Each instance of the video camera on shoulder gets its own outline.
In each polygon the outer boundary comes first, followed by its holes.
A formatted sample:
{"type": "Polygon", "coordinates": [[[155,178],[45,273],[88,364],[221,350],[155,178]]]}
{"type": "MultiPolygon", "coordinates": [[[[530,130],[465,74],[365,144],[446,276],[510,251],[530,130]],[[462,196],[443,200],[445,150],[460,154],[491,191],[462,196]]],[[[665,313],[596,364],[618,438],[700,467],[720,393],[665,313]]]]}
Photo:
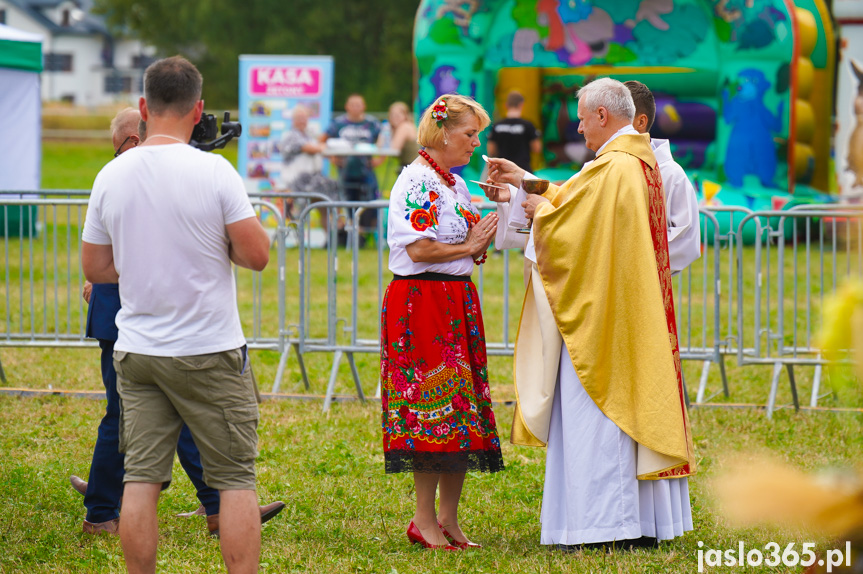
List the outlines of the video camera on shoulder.
{"type": "Polygon", "coordinates": [[[191,136],[190,145],[203,151],[212,151],[215,149],[223,149],[229,141],[236,137],[240,136],[242,132],[242,127],[240,123],[230,121],[230,112],[225,111],[221,127],[221,136],[217,137],[218,130],[216,117],[212,114],[203,113],[199,122],[194,128],[191,136]]]}

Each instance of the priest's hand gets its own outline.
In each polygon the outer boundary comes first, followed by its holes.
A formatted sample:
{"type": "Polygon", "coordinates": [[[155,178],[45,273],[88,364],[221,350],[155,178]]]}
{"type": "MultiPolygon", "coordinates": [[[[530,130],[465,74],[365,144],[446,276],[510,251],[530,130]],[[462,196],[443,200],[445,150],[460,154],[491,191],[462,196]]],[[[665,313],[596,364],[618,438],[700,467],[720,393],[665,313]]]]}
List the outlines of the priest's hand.
{"type": "Polygon", "coordinates": [[[526,172],[511,161],[501,158],[490,158],[487,160],[488,166],[488,181],[499,185],[501,184],[508,183],[516,187],[520,186],[526,172]]]}
{"type": "Polygon", "coordinates": [[[548,199],[540,195],[532,194],[527,196],[526,200],[522,204],[523,209],[524,207],[526,217],[530,219],[534,219],[536,207],[540,204],[544,202],[548,202],[548,199]]]}
{"type": "Polygon", "coordinates": [[[469,249],[472,257],[476,258],[488,249],[495,236],[498,220],[496,213],[489,213],[484,217],[469,230],[465,243],[469,249]]]}

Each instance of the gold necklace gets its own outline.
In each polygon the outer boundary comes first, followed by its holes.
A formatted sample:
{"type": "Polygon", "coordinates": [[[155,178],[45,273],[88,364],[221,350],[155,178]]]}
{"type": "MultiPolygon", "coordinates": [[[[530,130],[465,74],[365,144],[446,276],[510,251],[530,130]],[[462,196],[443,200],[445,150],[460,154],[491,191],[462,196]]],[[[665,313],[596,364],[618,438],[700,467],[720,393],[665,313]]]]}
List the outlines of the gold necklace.
{"type": "Polygon", "coordinates": [[[152,134],[154,135],[150,135],[146,138],[148,142],[150,139],[158,137],[167,138],[183,144],[187,144],[188,142],[167,134],[152,134]]]}

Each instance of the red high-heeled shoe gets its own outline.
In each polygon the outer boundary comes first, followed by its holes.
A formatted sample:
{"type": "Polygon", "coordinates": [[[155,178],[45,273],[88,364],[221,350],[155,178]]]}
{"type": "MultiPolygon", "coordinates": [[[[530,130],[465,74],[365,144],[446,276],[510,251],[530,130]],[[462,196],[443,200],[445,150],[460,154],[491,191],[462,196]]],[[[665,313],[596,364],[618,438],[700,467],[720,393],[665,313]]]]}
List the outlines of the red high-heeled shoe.
{"type": "Polygon", "coordinates": [[[441,549],[449,551],[458,551],[459,548],[450,544],[442,545],[434,545],[427,542],[419,529],[412,521],[409,526],[406,534],[411,543],[415,544],[419,544],[425,548],[430,549],[441,549]]]}
{"type": "Polygon", "coordinates": [[[463,550],[471,548],[476,548],[474,549],[482,548],[482,545],[472,542],[468,540],[464,542],[459,542],[455,540],[453,536],[448,533],[448,532],[440,522],[438,522],[438,525],[444,535],[451,544],[463,550]]]}

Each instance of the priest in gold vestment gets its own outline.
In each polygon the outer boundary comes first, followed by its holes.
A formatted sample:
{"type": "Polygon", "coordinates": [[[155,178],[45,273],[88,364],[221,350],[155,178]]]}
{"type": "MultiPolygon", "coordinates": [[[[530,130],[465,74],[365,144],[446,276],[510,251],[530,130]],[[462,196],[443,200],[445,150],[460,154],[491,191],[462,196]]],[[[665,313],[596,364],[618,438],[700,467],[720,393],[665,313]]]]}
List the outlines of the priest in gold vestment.
{"type": "MultiPolygon", "coordinates": [[[[552,185],[543,196],[530,195],[521,206],[534,221],[524,256],[532,261],[516,344],[514,374],[518,401],[510,440],[517,445],[547,446],[546,473],[541,518],[541,544],[570,548],[612,543],[626,547],[650,546],[693,529],[687,478],[696,468],[684,397],[671,285],[663,189],[660,173],[647,136],[639,134],[632,126],[635,109],[629,90],[618,81],[604,78],[587,85],[578,92],[579,132],[584,134],[587,147],[597,152],[596,158],[560,187],[552,185]]],[[[526,173],[507,160],[489,159],[489,181],[519,186],[526,173]]],[[[510,193],[503,191],[495,200],[508,203],[510,193]]]]}

